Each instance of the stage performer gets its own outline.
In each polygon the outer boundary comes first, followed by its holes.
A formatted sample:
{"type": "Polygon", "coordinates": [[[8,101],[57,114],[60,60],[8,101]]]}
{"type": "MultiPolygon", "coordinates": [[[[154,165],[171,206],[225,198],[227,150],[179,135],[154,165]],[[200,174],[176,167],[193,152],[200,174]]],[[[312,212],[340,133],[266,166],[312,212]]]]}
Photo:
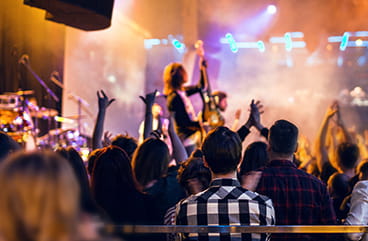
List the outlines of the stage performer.
{"type": "Polygon", "coordinates": [[[195,112],[191,102],[188,96],[199,92],[204,88],[205,88],[203,78],[200,79],[197,85],[191,86],[184,86],[188,81],[187,73],[183,65],[179,63],[173,62],[166,66],[163,74],[164,88],[163,92],[167,97],[167,106],[169,111],[174,113],[176,131],[179,137],[182,141],[189,155],[200,143],[202,138],[202,129],[199,121],[197,120],[195,112]]]}

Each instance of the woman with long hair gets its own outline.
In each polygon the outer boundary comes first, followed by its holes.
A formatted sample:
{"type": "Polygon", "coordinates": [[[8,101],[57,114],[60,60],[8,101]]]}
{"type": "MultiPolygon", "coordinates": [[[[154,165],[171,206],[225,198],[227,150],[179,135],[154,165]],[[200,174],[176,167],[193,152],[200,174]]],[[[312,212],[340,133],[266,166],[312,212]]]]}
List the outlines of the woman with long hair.
{"type": "Polygon", "coordinates": [[[77,228],[79,221],[79,215],[80,211],[79,204],[79,187],[78,182],[71,167],[67,162],[57,155],[51,152],[35,152],[31,153],[20,153],[6,160],[0,167],[0,184],[2,188],[0,199],[0,214],[1,218],[0,227],[0,240],[5,241],[65,241],[78,240],[78,235],[77,228]]]}
{"type": "Polygon", "coordinates": [[[174,62],[166,66],[163,73],[164,90],[163,91],[164,95],[167,96],[167,104],[168,110],[174,114],[176,126],[176,131],[179,137],[182,141],[189,155],[201,141],[201,133],[202,129],[200,124],[197,120],[192,104],[188,96],[200,92],[204,87],[204,82],[202,78],[196,86],[184,86],[184,84],[188,82],[187,72],[182,64],[174,62]]]}
{"type": "Polygon", "coordinates": [[[163,224],[164,216],[166,210],[175,204],[181,199],[185,197],[185,192],[178,182],[176,178],[179,165],[173,164],[169,165],[171,158],[166,143],[159,139],[151,137],[145,140],[137,149],[133,156],[132,163],[137,180],[147,193],[153,198],[152,202],[153,208],[153,216],[155,224],[163,224]]]}
{"type": "Polygon", "coordinates": [[[72,167],[79,184],[80,188],[81,198],[80,197],[81,203],[81,207],[84,212],[92,214],[97,214],[97,210],[96,205],[91,195],[90,188],[87,171],[82,159],[78,152],[72,147],[62,148],[60,147],[55,151],[60,155],[66,159],[72,167]]]}
{"type": "Polygon", "coordinates": [[[97,156],[92,173],[91,182],[92,193],[98,205],[111,219],[116,224],[146,224],[150,223],[149,206],[150,204],[148,196],[142,192],[140,186],[137,182],[133,173],[128,155],[120,148],[116,146],[110,146],[102,149],[101,153],[97,156]]]}

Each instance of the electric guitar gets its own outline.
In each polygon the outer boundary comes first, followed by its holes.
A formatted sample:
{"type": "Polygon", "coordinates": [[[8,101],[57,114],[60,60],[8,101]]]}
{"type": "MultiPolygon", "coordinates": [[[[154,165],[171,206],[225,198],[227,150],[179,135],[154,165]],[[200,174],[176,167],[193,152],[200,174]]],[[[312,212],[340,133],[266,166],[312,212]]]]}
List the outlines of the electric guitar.
{"type": "Polygon", "coordinates": [[[207,68],[207,64],[204,55],[203,41],[198,40],[195,45],[196,50],[197,54],[200,58],[200,65],[201,77],[203,78],[205,86],[207,86],[207,88],[201,91],[201,97],[203,101],[202,115],[201,118],[203,123],[207,123],[211,130],[219,126],[223,126],[225,121],[220,112],[215,101],[215,99],[211,91],[210,82],[208,81],[207,68]]]}

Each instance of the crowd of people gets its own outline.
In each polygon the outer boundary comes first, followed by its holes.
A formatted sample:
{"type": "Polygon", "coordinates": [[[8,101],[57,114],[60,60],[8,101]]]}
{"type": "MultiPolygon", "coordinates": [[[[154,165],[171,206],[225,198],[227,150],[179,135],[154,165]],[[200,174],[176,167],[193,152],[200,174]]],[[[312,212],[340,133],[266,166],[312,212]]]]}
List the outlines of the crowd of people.
{"type": "MultiPolygon", "coordinates": [[[[108,108],[115,100],[108,97],[104,91],[97,91],[98,113],[92,143],[92,149],[87,162],[83,161],[78,152],[71,147],[54,150],[37,150],[26,152],[4,132],[0,132],[0,183],[2,190],[0,197],[0,241],[18,241],[125,240],[283,240],[342,240],[346,238],[353,240],[368,239],[364,232],[346,235],[316,234],[220,233],[138,234],[115,233],[115,238],[104,232],[103,225],[107,223],[115,225],[318,225],[366,225],[368,221],[368,157],[368,149],[364,137],[348,129],[345,125],[337,101],[328,107],[313,148],[308,140],[300,134],[297,126],[287,120],[276,120],[270,128],[264,127],[261,122],[262,104],[258,101],[250,101],[248,120],[237,129],[237,124],[228,129],[225,124],[217,127],[206,128],[206,119],[196,117],[188,95],[199,93],[207,87],[202,78],[196,86],[186,87],[187,73],[181,63],[171,63],[164,70],[164,93],[167,97],[167,107],[170,114],[163,123],[160,111],[155,111],[155,91],[141,98],[145,106],[145,119],[142,125],[140,142],[128,134],[121,134],[111,138],[104,134],[104,121],[108,108]],[[264,141],[253,142],[243,151],[243,142],[253,129],[264,137],[264,141]]],[[[215,104],[219,111],[226,111],[226,92],[214,92],[218,99],[215,104]]]]}

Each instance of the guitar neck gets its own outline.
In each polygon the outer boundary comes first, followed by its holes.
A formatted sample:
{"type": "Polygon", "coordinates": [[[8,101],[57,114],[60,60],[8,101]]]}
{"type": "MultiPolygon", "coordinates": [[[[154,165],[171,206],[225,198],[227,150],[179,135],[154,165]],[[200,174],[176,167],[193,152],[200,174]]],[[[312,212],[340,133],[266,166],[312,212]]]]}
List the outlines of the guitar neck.
{"type": "MultiPolygon", "coordinates": [[[[201,64],[201,73],[205,86],[207,86],[207,92],[209,96],[212,95],[212,92],[209,80],[208,79],[207,67],[205,65],[201,64]]],[[[204,59],[201,61],[205,61],[204,59]]]]}

